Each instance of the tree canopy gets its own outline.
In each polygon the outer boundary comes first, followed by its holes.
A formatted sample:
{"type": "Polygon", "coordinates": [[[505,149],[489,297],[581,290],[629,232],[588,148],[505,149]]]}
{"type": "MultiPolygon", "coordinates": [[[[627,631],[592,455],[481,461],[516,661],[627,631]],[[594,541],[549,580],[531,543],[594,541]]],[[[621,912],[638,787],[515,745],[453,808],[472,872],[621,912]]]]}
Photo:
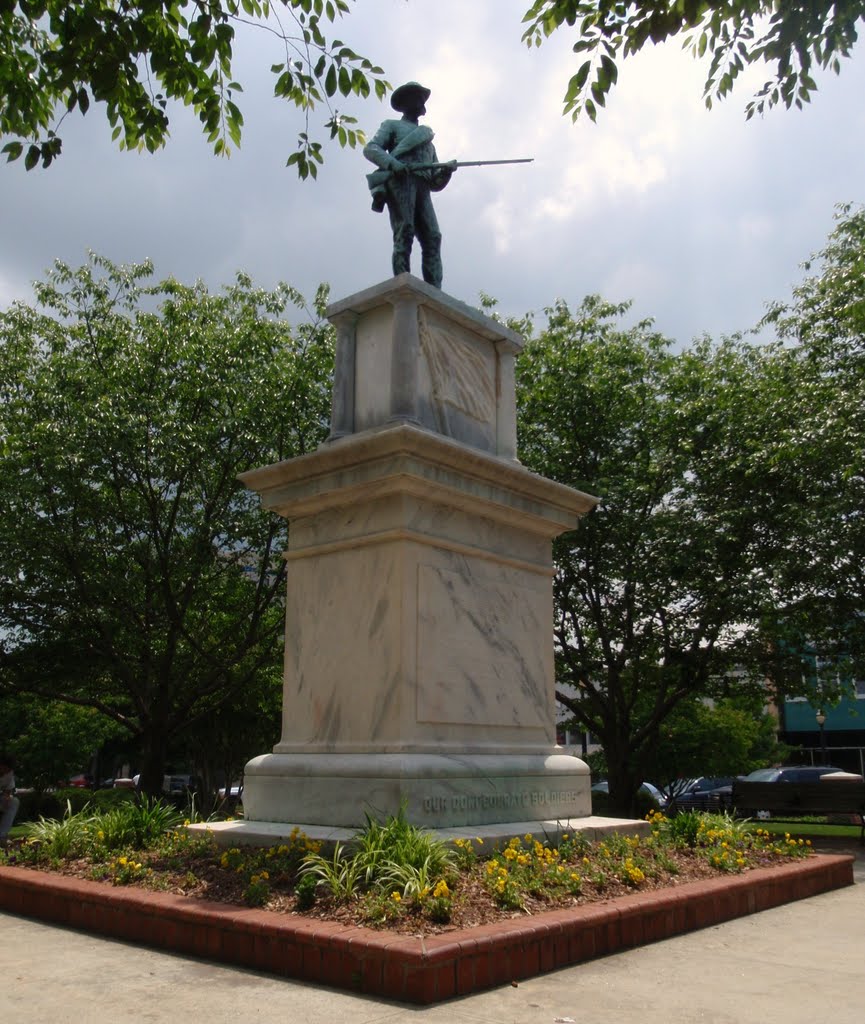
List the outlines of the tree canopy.
{"type": "Polygon", "coordinates": [[[730,94],[740,74],[751,65],[771,65],[772,74],[746,106],[747,118],[776,105],[803,107],[817,88],[813,75],[815,69],[840,71],[842,58],[849,57],[858,36],[857,24],[865,18],[865,3],[860,0],[813,0],[804,4],[780,0],[646,0],[640,3],[617,0],[536,0],[526,14],[523,40],[534,47],[565,25],[578,36],[572,50],[584,59],[570,80],[564,98],[564,111],[576,119],[583,111],[594,121],[619,77],[619,62],[643,50],[650,43],[659,44],[679,37],[696,58],[709,62],[703,94],[707,107],[730,94]]]}
{"type": "MultiPolygon", "coordinates": [[[[604,744],[612,798],[626,812],[640,782],[656,770],[673,722],[701,698],[802,695],[828,703],[865,672],[865,528],[865,447],[865,210],[845,206],[826,247],[805,265],[809,274],[787,302],[772,305],[761,327],[776,330],[777,340],[761,345],[738,338],[700,340],[679,352],[646,321],[627,325],[628,307],[590,296],[575,310],[562,301],[546,310],[547,323],[526,346],[518,362],[521,458],[532,470],[600,496],[602,502],[575,530],[556,541],[555,624],[558,698],[579,725],[604,744]],[[807,667],[816,651],[823,667],[816,684],[807,667]]],[[[678,773],[711,774],[694,763],[678,773]]],[[[691,711],[691,720],[710,713],[691,711]]]]}
{"type": "Polygon", "coordinates": [[[119,725],[142,748],[142,784],[150,791],[160,790],[166,757],[179,733],[231,710],[247,692],[262,706],[262,677],[278,689],[283,635],[285,522],[262,511],[258,499],[235,479],[242,471],[310,451],[322,438],[328,422],[332,342],[330,326],[315,317],[293,329],[283,315],[304,302],[288,285],[264,292],[242,275],[219,295],[169,279],[151,286],[149,264],[121,268],[95,256],[78,270],[59,263],[37,290],[38,308],[16,303],[0,319],[0,691],[28,693],[96,710],[119,725]]]}
{"type": "Polygon", "coordinates": [[[229,145],[240,146],[243,120],[239,104],[242,87],[233,74],[235,36],[239,25],[257,28],[274,42],[276,61],[272,66],[275,96],[291,101],[305,113],[305,126],[287,163],[296,167],[301,178],[316,175],[323,143],[310,135],[309,114],[323,103],[329,111],[325,131],[343,147],[364,142],[355,118],[332,107],[332,99],[385,94],[389,87],[380,69],[339,40],[325,36],[326,26],[351,11],[347,0],[146,0],[134,3],[124,0],[0,0],[0,140],[9,139],[2,150],[10,161],[24,156],[26,167],[49,166],[62,152],[61,123],[73,110],[86,115],[93,102],[104,103],[106,115],[121,148],[154,150],[164,145],[169,133],[172,100],[193,108],[216,154],[228,153],[229,145]]]}
{"type": "MultiPolygon", "coordinates": [[[[288,160],[302,178],[315,177],[323,160],[322,141],[311,132],[310,114],[323,104],[326,108],[325,137],[350,148],[365,141],[354,117],[332,105],[339,98],[385,96],[390,87],[381,68],[329,33],[333,24],[353,11],[348,0],[75,0],[0,0],[0,138],[8,161],[23,158],[28,169],[50,166],[62,152],[61,122],[75,110],[85,115],[93,103],[105,103],[105,113],[120,148],[156,150],[167,142],[173,101],[192,107],[217,155],[240,145],[243,125],[239,83],[232,68],[238,29],[260,30],[274,44],[274,94],[295,104],[304,113],[304,127],[288,160]]],[[[650,0],[628,4],[619,0],[535,0],[524,16],[523,41],[534,48],[559,29],[576,33],[573,51],[583,59],[566,87],[563,112],[595,119],[619,77],[619,64],[649,44],[678,39],[708,66],[704,95],[707,106],[731,93],[740,74],[750,66],[771,66],[772,74],[747,105],[747,117],[778,104],[801,107],[816,89],[815,69],[840,71],[842,58],[851,56],[865,12],[865,1],[789,3],[778,0],[650,0]]]]}
{"type": "Polygon", "coordinates": [[[803,265],[808,275],[794,291],[790,301],[772,304],[762,326],[775,329],[784,342],[799,383],[790,398],[794,413],[789,434],[779,442],[782,448],[795,444],[798,500],[789,506],[790,532],[795,539],[785,550],[777,570],[789,599],[789,617],[799,636],[807,636],[823,667],[818,689],[831,698],[839,680],[865,677],[865,412],[865,209],[845,204],[837,209],[836,225],[825,247],[803,265]]]}
{"type": "Polygon", "coordinates": [[[532,470],[600,496],[602,504],[573,532],[556,541],[555,624],[558,699],[604,746],[610,771],[610,796],[625,812],[658,745],[661,726],[684,700],[725,693],[733,677],[738,691],[761,690],[766,679],[783,693],[801,687],[801,652],[778,643],[780,629],[788,627],[789,585],[782,570],[802,522],[791,511],[803,497],[797,486],[805,463],[826,455],[821,444],[801,449],[801,408],[795,398],[799,364],[781,345],[752,346],[733,338],[714,344],[706,339],[679,353],[646,322],[625,326],[626,307],[589,296],[574,312],[562,301],[547,310],[548,324],[526,347],[519,361],[520,457],[532,470]]]}

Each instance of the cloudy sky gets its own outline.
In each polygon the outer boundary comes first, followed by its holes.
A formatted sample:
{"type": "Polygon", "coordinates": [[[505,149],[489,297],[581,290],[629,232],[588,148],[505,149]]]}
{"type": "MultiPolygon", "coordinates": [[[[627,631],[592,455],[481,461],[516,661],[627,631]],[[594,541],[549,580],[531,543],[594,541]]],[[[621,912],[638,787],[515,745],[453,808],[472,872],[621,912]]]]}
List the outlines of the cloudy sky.
{"type": "MultiPolygon", "coordinates": [[[[613,301],[633,300],[635,316],[654,318],[660,330],[681,344],[704,331],[716,336],[754,326],[768,300],[786,297],[802,275],[798,265],[825,242],[836,202],[863,200],[865,54],[859,52],[839,76],[821,75],[817,94],[804,111],[775,110],[746,123],[743,107],[763,78],[757,72],[711,113],[701,103],[704,68],[672,43],[627,61],[598,125],[561,117],[561,96],[577,65],[565,30],[535,51],[519,42],[526,0],[359,0],[338,32],[342,39],[383,66],[393,85],[416,78],[432,89],[426,122],[434,128],[440,159],[535,158],[531,165],[461,170],[435,202],[444,237],[444,290],[473,304],[482,291],[498,298],[505,313],[522,314],[563,298],[573,304],[594,291],[613,301]]],[[[58,257],[77,266],[90,248],[121,263],[152,257],[158,274],[218,287],[242,268],[266,287],[284,279],[310,296],[320,281],[330,282],[334,300],[381,281],[391,273],[388,218],[370,212],[364,174],[371,168],[359,152],[329,148],[318,181],[301,183],[285,163],[303,122],[295,108],[273,98],[270,65],[281,58],[268,36],[251,31],[239,38],[236,76],[244,83],[245,142],[229,160],[214,158],[191,111],[177,111],[168,148],[154,155],[118,152],[98,106],[63,123],[64,154],[48,171],[24,172],[23,163],[0,165],[0,308],[31,295],[31,285],[58,257]]],[[[370,136],[391,108],[371,99],[346,105],[370,136]]],[[[313,113],[313,123],[326,121],[324,110],[313,113]]]]}

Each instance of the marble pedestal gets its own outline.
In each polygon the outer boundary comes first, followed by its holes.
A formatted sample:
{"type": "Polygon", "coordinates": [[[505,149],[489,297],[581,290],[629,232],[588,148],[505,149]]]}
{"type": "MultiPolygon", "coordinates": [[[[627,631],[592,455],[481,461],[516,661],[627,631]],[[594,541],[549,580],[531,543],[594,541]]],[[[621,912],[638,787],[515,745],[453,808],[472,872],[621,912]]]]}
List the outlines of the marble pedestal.
{"type": "Polygon", "coordinates": [[[596,499],[530,473],[517,462],[512,361],[522,341],[501,325],[406,274],[330,307],[339,332],[331,440],[314,453],[243,475],[244,482],[260,494],[263,505],[290,520],[282,738],[271,753],[253,759],[245,769],[244,808],[247,821],[349,827],[405,807],[409,821],[434,828],[587,818],[591,813],[588,768],[555,746],[551,540],[592,508],[596,499]]]}

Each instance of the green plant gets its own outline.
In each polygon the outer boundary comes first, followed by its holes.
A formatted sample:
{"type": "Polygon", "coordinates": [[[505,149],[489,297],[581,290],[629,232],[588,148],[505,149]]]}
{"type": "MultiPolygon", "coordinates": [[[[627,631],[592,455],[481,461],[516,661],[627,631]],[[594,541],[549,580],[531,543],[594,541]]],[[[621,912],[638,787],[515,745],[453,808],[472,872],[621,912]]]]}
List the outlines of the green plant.
{"type": "Polygon", "coordinates": [[[455,866],[462,870],[470,870],[477,860],[479,851],[483,844],[483,840],[479,838],[474,839],[470,838],[460,838],[453,841],[455,866]],[[475,848],[475,843],[479,844],[477,850],[475,848]]]}
{"type": "Polygon", "coordinates": [[[705,816],[697,811],[682,812],[671,818],[659,818],[658,831],[673,844],[693,848],[697,846],[698,837],[705,822],[705,816]]]}
{"type": "Polygon", "coordinates": [[[297,909],[303,911],[310,909],[315,904],[318,882],[317,878],[312,874],[302,875],[295,888],[295,894],[297,901],[297,909]]]}
{"type": "Polygon", "coordinates": [[[61,820],[41,818],[36,822],[29,823],[25,830],[26,844],[37,848],[38,859],[61,860],[83,854],[90,844],[90,833],[94,817],[85,810],[73,813],[71,803],[68,803],[66,812],[61,820]]]}
{"type": "Polygon", "coordinates": [[[243,895],[245,901],[249,906],[256,907],[263,906],[269,898],[270,894],[269,874],[266,870],[259,873],[252,874],[247,885],[244,890],[243,895]]]}
{"type": "Polygon", "coordinates": [[[302,876],[310,875],[319,880],[321,884],[328,888],[333,897],[339,900],[346,900],[354,898],[360,890],[364,872],[364,865],[358,857],[347,856],[345,849],[341,843],[337,842],[330,860],[319,853],[310,853],[304,858],[301,869],[302,876]]]}
{"type": "Polygon", "coordinates": [[[154,846],[154,853],[167,867],[178,868],[191,859],[200,859],[212,856],[217,849],[213,835],[209,833],[191,832],[186,827],[170,829],[158,839],[154,846]]]}
{"type": "Polygon", "coordinates": [[[111,862],[108,866],[109,875],[114,885],[124,885],[139,880],[147,874],[149,870],[141,863],[125,855],[121,855],[111,862]]]}
{"type": "Polygon", "coordinates": [[[433,889],[432,895],[426,902],[424,908],[427,915],[432,921],[439,923],[449,923],[453,914],[453,904],[452,893],[445,879],[441,879],[433,889]]]}
{"type": "Polygon", "coordinates": [[[488,890],[499,905],[507,909],[521,909],[523,905],[523,898],[517,885],[508,867],[496,860],[491,860],[486,864],[484,880],[488,890]]]}
{"type": "Polygon", "coordinates": [[[371,923],[381,923],[397,919],[403,916],[405,910],[401,895],[398,891],[387,893],[377,890],[373,890],[363,895],[360,907],[362,918],[371,923]]]}
{"type": "Polygon", "coordinates": [[[585,855],[591,846],[590,841],[583,832],[566,832],[561,834],[557,845],[561,858],[566,861],[580,858],[585,855]]]}
{"type": "Polygon", "coordinates": [[[377,887],[384,891],[398,890],[404,900],[412,901],[416,905],[421,906],[441,879],[435,872],[436,868],[433,858],[429,858],[419,867],[412,864],[403,864],[393,861],[385,862],[376,880],[377,887]]]}
{"type": "Polygon", "coordinates": [[[389,816],[383,823],[366,814],[366,825],[353,840],[354,856],[363,873],[365,884],[374,885],[383,872],[392,870],[392,866],[423,869],[433,878],[441,877],[454,867],[456,860],[455,852],[431,833],[409,823],[406,819],[404,804],[396,815],[389,816]]]}
{"type": "Polygon", "coordinates": [[[177,810],[165,803],[144,797],[139,800],[124,803],[94,819],[94,826],[98,827],[97,840],[105,849],[113,850],[129,847],[139,850],[152,846],[165,834],[181,825],[183,819],[177,810]]]}

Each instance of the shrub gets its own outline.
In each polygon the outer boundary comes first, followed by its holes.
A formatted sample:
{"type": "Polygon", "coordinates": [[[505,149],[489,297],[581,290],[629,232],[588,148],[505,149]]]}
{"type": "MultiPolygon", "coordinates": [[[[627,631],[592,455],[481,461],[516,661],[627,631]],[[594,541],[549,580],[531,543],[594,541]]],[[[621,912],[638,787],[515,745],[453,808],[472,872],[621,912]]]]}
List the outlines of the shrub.
{"type": "Polygon", "coordinates": [[[89,806],[91,810],[102,811],[135,800],[135,791],[118,789],[92,790],[74,787],[69,787],[49,792],[19,791],[20,806],[16,820],[20,823],[36,821],[41,818],[59,820],[66,814],[67,806],[71,806],[73,814],[81,812],[84,808],[89,806]]]}
{"type": "Polygon", "coordinates": [[[91,828],[94,817],[85,811],[74,813],[70,802],[64,815],[61,820],[41,818],[36,822],[28,823],[25,832],[26,845],[36,850],[37,859],[60,860],[83,855],[91,844],[91,828]]]}
{"type": "Polygon", "coordinates": [[[112,809],[93,818],[93,844],[96,851],[107,852],[130,848],[140,850],[153,846],[164,835],[181,824],[181,817],[174,808],[159,801],[144,798],[137,801],[123,801],[112,809]]]}
{"type": "Polygon", "coordinates": [[[422,870],[434,879],[442,877],[456,865],[456,854],[442,841],[437,839],[433,834],[407,822],[405,815],[405,807],[401,807],[397,815],[388,817],[383,824],[367,815],[367,824],[353,840],[354,856],[361,866],[366,884],[372,886],[385,871],[392,871],[394,867],[422,870]]]}

